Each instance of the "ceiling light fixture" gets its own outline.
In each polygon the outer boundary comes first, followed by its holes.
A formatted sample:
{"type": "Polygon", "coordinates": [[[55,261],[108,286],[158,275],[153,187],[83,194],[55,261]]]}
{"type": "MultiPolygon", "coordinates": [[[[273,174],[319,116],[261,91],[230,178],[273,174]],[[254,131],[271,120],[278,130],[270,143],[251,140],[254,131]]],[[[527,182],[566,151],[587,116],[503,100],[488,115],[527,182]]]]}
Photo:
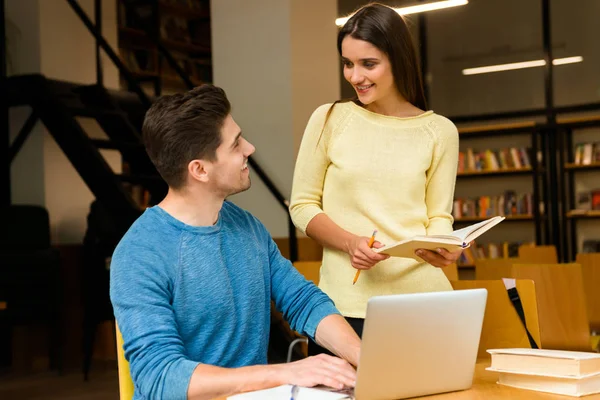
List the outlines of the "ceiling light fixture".
{"type": "MultiPolygon", "coordinates": [[[[405,15],[436,10],[459,6],[468,4],[468,0],[446,0],[430,3],[417,5],[413,6],[398,8],[393,8],[397,13],[401,15],[405,15]]],[[[337,18],[335,21],[336,25],[340,26],[344,25],[351,16],[347,16],[349,17],[337,18]]]]}
{"type": "MultiPolygon", "coordinates": [[[[541,67],[546,65],[546,61],[542,59],[540,60],[536,60],[521,62],[503,64],[462,69],[462,75],[472,75],[504,71],[537,67],[541,67]]],[[[554,66],[582,62],[584,57],[578,56],[573,57],[570,57],[554,59],[552,62],[554,66]]]]}

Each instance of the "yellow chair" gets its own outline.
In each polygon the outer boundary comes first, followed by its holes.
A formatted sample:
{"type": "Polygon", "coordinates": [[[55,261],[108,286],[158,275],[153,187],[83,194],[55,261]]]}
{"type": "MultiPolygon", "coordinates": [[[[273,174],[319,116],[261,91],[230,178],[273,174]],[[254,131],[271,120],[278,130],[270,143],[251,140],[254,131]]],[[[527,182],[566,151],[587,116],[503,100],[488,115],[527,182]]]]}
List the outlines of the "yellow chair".
{"type": "MultiPolygon", "coordinates": [[[[529,348],[530,344],[524,327],[514,307],[511,303],[506,289],[502,280],[465,280],[461,281],[451,281],[454,290],[464,290],[482,288],[488,290],[488,295],[477,357],[481,359],[490,357],[486,350],[494,348],[529,348]]],[[[538,346],[542,347],[540,340],[540,328],[539,324],[535,283],[531,280],[516,280],[516,286],[523,307],[527,328],[538,346]]]]}
{"type": "Polygon", "coordinates": [[[126,359],[124,354],[123,343],[123,338],[117,324],[115,324],[116,330],[117,357],[118,361],[119,388],[120,396],[120,400],[132,400],[134,393],[134,386],[133,381],[130,374],[129,363],[126,359]]]}
{"type": "Polygon", "coordinates": [[[590,351],[590,332],[582,274],[581,264],[572,263],[570,264],[514,264],[512,268],[512,278],[519,279],[530,279],[535,282],[540,328],[541,341],[544,348],[564,350],[590,351]]]}
{"type": "Polygon", "coordinates": [[[308,280],[314,282],[316,286],[319,284],[320,276],[320,269],[322,262],[320,261],[297,261],[293,263],[293,264],[296,269],[308,280]]]}
{"type": "Polygon", "coordinates": [[[600,288],[600,253],[581,253],[577,255],[576,262],[582,265],[583,281],[587,306],[589,322],[592,331],[600,333],[600,290],[597,289],[600,288]]]}
{"type": "Polygon", "coordinates": [[[549,264],[554,264],[558,263],[557,252],[555,246],[551,245],[531,246],[533,245],[521,245],[518,250],[518,258],[524,263],[549,264]]]}
{"type": "Polygon", "coordinates": [[[491,259],[487,258],[475,259],[475,280],[494,280],[511,277],[512,269],[513,264],[525,263],[518,258],[497,258],[491,259]]]}

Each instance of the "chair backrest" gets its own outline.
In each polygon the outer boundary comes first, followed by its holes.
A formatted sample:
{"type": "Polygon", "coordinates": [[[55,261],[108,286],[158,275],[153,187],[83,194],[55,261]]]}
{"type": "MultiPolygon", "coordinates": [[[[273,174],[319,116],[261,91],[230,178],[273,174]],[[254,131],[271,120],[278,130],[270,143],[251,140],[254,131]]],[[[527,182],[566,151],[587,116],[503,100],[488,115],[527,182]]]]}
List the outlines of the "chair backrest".
{"type": "Polygon", "coordinates": [[[458,264],[454,263],[446,267],[442,268],[442,270],[445,274],[448,280],[452,281],[456,281],[459,280],[458,269],[457,265],[458,264]]]}
{"type": "Polygon", "coordinates": [[[519,279],[530,279],[535,282],[538,302],[541,341],[544,348],[553,349],[585,351],[591,351],[589,328],[583,284],[581,264],[571,263],[573,264],[514,264],[512,270],[512,277],[519,279]]]}
{"type": "Polygon", "coordinates": [[[313,281],[317,285],[319,284],[320,276],[321,261],[297,261],[293,263],[293,264],[296,269],[308,280],[313,281]]]}
{"type": "Polygon", "coordinates": [[[557,252],[555,246],[551,245],[536,246],[528,245],[521,245],[518,250],[519,259],[520,259],[525,263],[550,264],[554,264],[558,263],[557,252]]]}
{"type": "Polygon", "coordinates": [[[5,207],[0,207],[0,226],[3,232],[0,244],[0,251],[6,253],[20,253],[48,249],[50,246],[50,228],[48,212],[44,207],[29,205],[13,205],[5,207]]]}
{"type": "Polygon", "coordinates": [[[510,277],[512,266],[514,264],[522,261],[518,258],[497,258],[493,259],[475,259],[475,280],[495,280],[510,277]]]}
{"type": "MultiPolygon", "coordinates": [[[[462,281],[451,281],[454,290],[461,290],[483,288],[488,291],[488,295],[478,353],[478,358],[487,358],[491,357],[485,350],[495,348],[513,348],[530,347],[525,328],[522,323],[508,296],[507,290],[501,280],[466,280],[462,281]]],[[[537,307],[535,283],[530,280],[516,280],[516,286],[523,306],[527,327],[535,341],[540,347],[540,331],[537,307]]]]}
{"type": "Polygon", "coordinates": [[[131,379],[129,364],[125,357],[124,353],[123,344],[123,338],[117,324],[115,324],[116,336],[117,352],[118,368],[119,384],[120,400],[132,400],[134,393],[134,386],[132,378],[131,379]]]}
{"type": "Polygon", "coordinates": [[[593,331],[600,332],[600,253],[582,253],[577,255],[576,261],[582,266],[583,281],[590,327],[593,331]]]}

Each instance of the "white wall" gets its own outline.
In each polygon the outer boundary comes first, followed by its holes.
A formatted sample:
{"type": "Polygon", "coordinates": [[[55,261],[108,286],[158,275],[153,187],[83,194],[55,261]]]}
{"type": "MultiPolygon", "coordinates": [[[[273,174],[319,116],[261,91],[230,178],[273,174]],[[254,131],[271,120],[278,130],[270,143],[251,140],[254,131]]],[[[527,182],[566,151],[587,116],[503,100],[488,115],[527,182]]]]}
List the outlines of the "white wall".
{"type": "MultiPolygon", "coordinates": [[[[298,136],[306,123],[311,112],[320,104],[337,99],[339,95],[338,76],[334,62],[335,54],[335,26],[331,26],[337,11],[334,0],[321,1],[283,0],[258,0],[250,2],[243,0],[213,0],[211,4],[211,15],[214,83],[224,88],[233,106],[233,115],[247,137],[257,148],[254,158],[268,174],[285,197],[289,199],[295,158],[295,148],[299,142],[298,136]]],[[[254,173],[252,177],[253,186],[251,190],[235,196],[232,200],[258,217],[275,237],[287,236],[287,212],[277,203],[254,173]]]]}
{"type": "MultiPolygon", "coordinates": [[[[7,1],[5,6],[7,54],[8,75],[39,73],[41,67],[40,52],[39,7],[38,0],[30,0],[28,1],[7,1]]],[[[43,129],[39,123],[34,128],[24,145],[13,161],[11,169],[11,195],[13,203],[43,205],[44,201],[43,146],[43,129]]],[[[15,138],[32,110],[26,106],[11,108],[9,114],[11,143],[15,138]]]]}
{"type": "Polygon", "coordinates": [[[340,98],[340,86],[338,82],[340,78],[339,59],[336,47],[337,27],[332,20],[337,12],[336,0],[293,0],[291,4],[291,48],[293,127],[294,150],[293,154],[295,159],[308,119],[317,106],[335,101],[340,98]]]}

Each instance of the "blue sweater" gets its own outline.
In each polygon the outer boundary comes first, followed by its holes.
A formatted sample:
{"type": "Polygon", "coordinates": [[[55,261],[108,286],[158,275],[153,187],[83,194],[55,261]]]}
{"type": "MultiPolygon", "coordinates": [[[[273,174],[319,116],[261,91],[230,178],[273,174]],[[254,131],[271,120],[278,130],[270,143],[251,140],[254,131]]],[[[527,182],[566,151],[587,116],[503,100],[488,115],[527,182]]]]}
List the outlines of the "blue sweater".
{"type": "Polygon", "coordinates": [[[186,399],[188,386],[194,369],[200,363],[232,368],[267,363],[270,322],[270,300],[273,300],[293,329],[313,338],[318,324],[326,316],[337,312],[331,300],[310,282],[306,281],[280,253],[265,227],[249,213],[226,201],[221,209],[217,224],[207,227],[195,227],[184,224],[156,206],[145,211],[124,236],[113,254],[111,265],[110,294],[117,322],[123,335],[125,355],[130,363],[131,374],[135,385],[135,399],[186,399]]]}

